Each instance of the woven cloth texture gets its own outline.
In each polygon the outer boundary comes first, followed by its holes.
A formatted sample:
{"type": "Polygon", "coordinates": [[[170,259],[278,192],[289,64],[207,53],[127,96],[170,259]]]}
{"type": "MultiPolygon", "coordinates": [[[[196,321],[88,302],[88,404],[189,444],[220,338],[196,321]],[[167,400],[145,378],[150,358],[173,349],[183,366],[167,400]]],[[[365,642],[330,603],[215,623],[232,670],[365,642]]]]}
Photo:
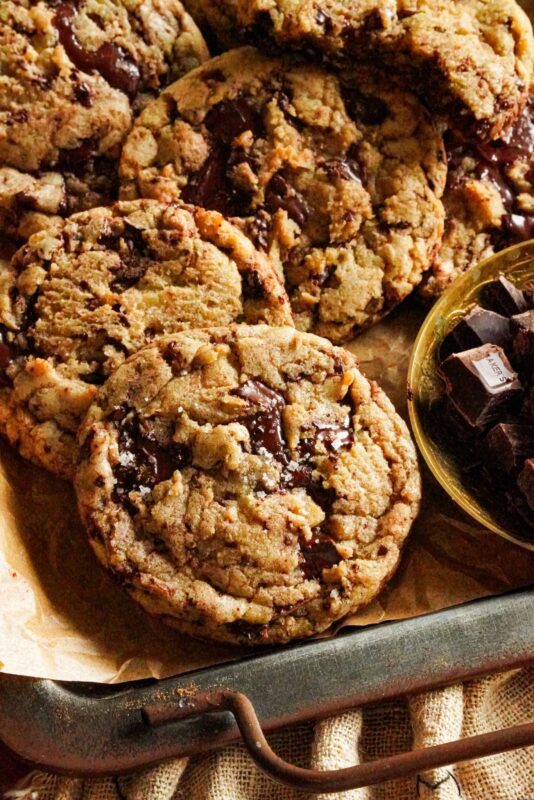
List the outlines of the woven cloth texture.
{"type": "MultiPolygon", "coordinates": [[[[503,754],[475,762],[452,766],[404,780],[332,795],[310,795],[278,785],[259,772],[241,746],[233,746],[206,756],[179,760],[154,767],[134,776],[93,780],[81,780],[34,773],[22,784],[5,796],[11,800],[165,800],[303,800],[306,796],[318,800],[445,800],[534,800],[534,748],[503,754]]],[[[420,695],[404,700],[346,713],[324,721],[294,727],[268,737],[274,750],[293,763],[318,769],[336,769],[408,750],[432,745],[534,720],[534,669],[523,669],[420,695]]]]}

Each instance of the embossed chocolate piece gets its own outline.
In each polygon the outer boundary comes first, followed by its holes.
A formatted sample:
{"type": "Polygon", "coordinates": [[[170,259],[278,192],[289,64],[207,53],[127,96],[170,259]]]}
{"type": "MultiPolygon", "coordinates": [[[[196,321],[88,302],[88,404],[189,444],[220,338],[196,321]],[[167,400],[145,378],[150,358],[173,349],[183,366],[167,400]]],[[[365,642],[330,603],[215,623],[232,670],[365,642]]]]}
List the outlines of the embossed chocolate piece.
{"type": "Polygon", "coordinates": [[[492,344],[487,344],[476,348],[449,356],[439,367],[439,372],[445,383],[445,390],[450,400],[468,423],[474,427],[483,428],[498,417],[499,413],[513,401],[522,390],[521,384],[502,348],[492,344]]]}
{"type": "Polygon", "coordinates": [[[442,363],[439,370],[445,384],[445,396],[433,407],[432,418],[435,438],[452,456],[460,468],[464,483],[485,504],[502,526],[522,536],[534,536],[534,513],[529,501],[530,483],[530,461],[534,460],[534,313],[531,289],[521,290],[504,277],[483,286],[481,302],[492,306],[493,311],[476,306],[458,322],[442,343],[440,354],[452,353],[442,363]],[[477,347],[454,352],[458,345],[472,341],[473,337],[490,340],[477,347]]]}

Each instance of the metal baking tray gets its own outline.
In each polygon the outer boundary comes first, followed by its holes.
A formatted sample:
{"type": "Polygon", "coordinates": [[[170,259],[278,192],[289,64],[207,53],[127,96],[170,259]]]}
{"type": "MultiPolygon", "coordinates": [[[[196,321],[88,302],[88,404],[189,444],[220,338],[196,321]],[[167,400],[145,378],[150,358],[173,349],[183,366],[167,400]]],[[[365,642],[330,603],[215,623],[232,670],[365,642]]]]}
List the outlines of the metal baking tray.
{"type": "Polygon", "coordinates": [[[448,764],[534,744],[534,722],[527,724],[338,771],[322,772],[298,768],[281,760],[272,751],[262,733],[298,722],[325,717],[343,710],[534,662],[534,587],[517,592],[478,601],[419,618],[342,631],[338,636],[259,652],[233,663],[207,668],[162,681],[146,681],[116,686],[58,682],[5,675],[0,678],[0,739],[28,764],[62,774],[81,776],[117,775],[165,760],[219,748],[241,737],[257,765],[277,780],[310,791],[329,792],[364,786],[448,764]]]}

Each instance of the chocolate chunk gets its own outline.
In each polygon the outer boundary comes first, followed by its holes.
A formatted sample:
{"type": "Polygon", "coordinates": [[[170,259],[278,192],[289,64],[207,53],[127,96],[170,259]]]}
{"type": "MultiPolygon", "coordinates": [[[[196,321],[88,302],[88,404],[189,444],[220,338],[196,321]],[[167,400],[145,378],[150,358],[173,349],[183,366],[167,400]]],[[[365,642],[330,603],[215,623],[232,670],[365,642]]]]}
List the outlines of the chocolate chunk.
{"type": "Polygon", "coordinates": [[[534,215],[519,213],[508,213],[503,218],[503,229],[508,235],[511,240],[519,242],[528,240],[534,238],[534,215]]]}
{"type": "Polygon", "coordinates": [[[70,0],[64,0],[57,8],[54,19],[54,23],[58,31],[59,39],[71,61],[83,72],[89,73],[96,71],[114,88],[123,92],[131,98],[137,94],[141,75],[138,67],[129,54],[121,47],[111,43],[103,43],[98,49],[90,51],[81,46],[73,27],[73,23],[77,13],[76,3],[70,0]]]}
{"type": "Polygon", "coordinates": [[[318,24],[323,27],[325,33],[330,33],[333,29],[333,23],[331,17],[327,13],[320,9],[317,9],[315,13],[315,19],[318,24]]]}
{"type": "Polygon", "coordinates": [[[524,293],[516,287],[513,283],[503,276],[483,286],[481,296],[483,304],[491,310],[508,317],[521,313],[527,310],[528,304],[524,293]]]}
{"type": "Polygon", "coordinates": [[[123,420],[127,415],[131,409],[127,405],[123,404],[124,405],[116,406],[108,416],[108,419],[112,421],[119,422],[123,420]]]}
{"type": "Polygon", "coordinates": [[[328,288],[330,279],[335,279],[336,268],[337,269],[336,265],[327,265],[325,269],[320,273],[314,274],[311,278],[312,283],[323,287],[328,288]]]}
{"type": "Polygon", "coordinates": [[[182,352],[175,342],[171,342],[166,347],[162,355],[167,364],[171,367],[172,372],[174,376],[178,376],[186,374],[187,362],[182,352]]]}
{"type": "Polygon", "coordinates": [[[282,411],[286,404],[284,397],[261,382],[254,380],[250,380],[234,390],[234,394],[259,408],[258,412],[240,419],[241,424],[245,426],[249,432],[251,449],[254,454],[269,454],[282,464],[286,464],[289,460],[286,451],[286,444],[282,428],[282,411]]]}
{"type": "Polygon", "coordinates": [[[182,192],[182,197],[185,202],[218,211],[227,216],[245,216],[248,212],[252,194],[235,185],[232,180],[232,168],[241,163],[246,162],[253,165],[243,149],[234,147],[234,140],[244,132],[251,131],[256,138],[264,136],[265,130],[261,115],[242,97],[239,96],[231,100],[224,100],[213,106],[204,118],[204,123],[213,139],[210,153],[200,170],[193,176],[182,192]]]}
{"type": "Polygon", "coordinates": [[[323,570],[331,568],[342,560],[336,548],[334,540],[320,529],[313,530],[313,535],[311,540],[300,539],[300,545],[302,557],[301,565],[301,569],[305,578],[310,579],[316,578],[320,576],[323,570]]]}
{"type": "Polygon", "coordinates": [[[363,94],[357,89],[344,86],[342,89],[342,95],[348,116],[356,122],[360,122],[369,125],[379,125],[384,123],[389,116],[389,108],[386,102],[380,98],[363,94]]]}
{"type": "Polygon", "coordinates": [[[300,444],[299,450],[302,457],[311,456],[315,450],[317,440],[323,443],[327,452],[337,452],[341,450],[349,448],[353,442],[353,433],[350,414],[347,411],[347,415],[343,423],[323,421],[317,421],[313,423],[313,436],[309,439],[304,438],[300,444]]]}
{"type": "Polygon", "coordinates": [[[221,69],[210,69],[203,70],[202,75],[202,79],[207,83],[223,83],[226,81],[226,77],[224,73],[221,69]]]}
{"type": "Polygon", "coordinates": [[[22,319],[20,325],[20,329],[26,333],[27,338],[31,338],[32,334],[32,329],[36,322],[38,317],[37,306],[40,294],[40,290],[36,290],[27,300],[22,319]]]}
{"type": "Polygon", "coordinates": [[[114,279],[111,286],[114,292],[121,293],[134,285],[143,277],[150,265],[150,249],[142,230],[137,228],[125,221],[123,231],[104,230],[98,239],[98,243],[107,249],[116,251],[120,257],[120,264],[114,268],[114,279]]]}
{"type": "Polygon", "coordinates": [[[530,509],[534,512],[534,458],[529,458],[525,463],[517,482],[518,486],[530,509]]]}
{"type": "Polygon", "coordinates": [[[93,136],[82,141],[78,147],[70,149],[63,149],[60,153],[56,166],[63,171],[71,172],[76,175],[82,175],[86,168],[87,163],[94,157],[98,149],[98,139],[93,136]]]}
{"type": "Polygon", "coordinates": [[[272,215],[279,209],[285,210],[290,218],[294,220],[301,228],[305,225],[309,215],[309,211],[306,202],[302,196],[289,182],[281,173],[276,173],[271,179],[265,190],[265,207],[272,215]]]}
{"type": "Polygon", "coordinates": [[[120,266],[114,270],[115,278],[111,285],[114,292],[122,293],[136,284],[144,275],[148,268],[148,261],[139,257],[133,255],[122,260],[120,266]]]}
{"type": "Polygon", "coordinates": [[[208,157],[201,168],[191,179],[182,192],[182,199],[187,203],[216,211],[227,216],[245,216],[249,211],[251,194],[233,185],[228,172],[228,166],[231,153],[226,145],[219,143],[215,143],[208,157]]]}
{"type": "Polygon", "coordinates": [[[521,383],[501,347],[491,344],[487,344],[450,356],[439,366],[439,373],[444,380],[446,393],[457,410],[471,426],[482,429],[496,419],[522,391],[521,383]]]}
{"type": "Polygon", "coordinates": [[[200,170],[196,173],[182,191],[182,198],[187,203],[226,213],[231,203],[231,195],[228,190],[226,178],[226,168],[227,160],[226,153],[222,148],[214,146],[200,170]]]}
{"type": "Polygon", "coordinates": [[[521,314],[513,316],[510,321],[513,340],[513,351],[516,362],[521,373],[524,371],[529,375],[534,367],[534,310],[529,310],[521,314]]]}
{"type": "Polygon", "coordinates": [[[248,429],[252,453],[258,454],[270,453],[281,466],[281,486],[288,489],[303,488],[324,511],[328,513],[336,498],[335,490],[323,487],[322,477],[314,478],[313,474],[315,467],[312,457],[315,452],[317,440],[321,441],[328,453],[336,453],[351,446],[353,439],[352,422],[349,412],[343,423],[324,421],[314,421],[312,427],[312,435],[300,441],[298,452],[292,457],[288,449],[282,426],[282,414],[286,403],[283,396],[259,381],[249,380],[232,392],[260,409],[256,413],[241,417],[240,422],[248,429]]]}
{"type": "Polygon", "coordinates": [[[514,192],[510,185],[506,174],[499,163],[487,163],[483,162],[476,165],[475,172],[475,177],[479,180],[488,181],[494,184],[499,193],[505,207],[509,212],[513,208],[515,197],[514,192]]]}
{"type": "Polygon", "coordinates": [[[103,370],[103,365],[99,365],[99,367],[92,372],[83,375],[83,381],[91,385],[100,386],[104,384],[108,376],[108,374],[103,370]]]}
{"type": "Polygon", "coordinates": [[[484,309],[477,305],[465,316],[460,320],[444,340],[440,348],[440,360],[446,359],[450,354],[474,348],[484,344],[491,343],[496,344],[505,349],[511,340],[510,323],[508,318],[489,310],[484,309]]]}
{"type": "Polygon", "coordinates": [[[534,456],[534,425],[511,423],[499,423],[493,427],[482,442],[482,453],[488,460],[488,465],[491,470],[498,470],[510,473],[520,468],[526,458],[534,456]]]}
{"type": "Polygon", "coordinates": [[[315,504],[319,506],[326,514],[330,513],[336,499],[336,493],[334,489],[324,487],[321,477],[315,480],[313,475],[314,465],[312,461],[302,461],[300,462],[290,462],[287,468],[282,474],[282,485],[286,488],[292,489],[297,488],[304,488],[315,504]]]}
{"type": "Polygon", "coordinates": [[[254,270],[247,270],[241,275],[243,299],[248,300],[260,300],[265,298],[266,292],[264,285],[258,273],[254,270]]]}
{"type": "Polygon", "coordinates": [[[493,144],[478,144],[479,151],[483,147],[487,159],[501,162],[510,163],[521,158],[530,158],[534,149],[534,102],[531,97],[523,113],[519,119],[500,140],[493,144]]]}
{"type": "Polygon", "coordinates": [[[264,210],[260,211],[252,222],[249,229],[249,235],[253,240],[256,246],[260,249],[265,251],[268,250],[269,244],[269,235],[270,231],[269,216],[264,210]]]}
{"type": "Polygon", "coordinates": [[[291,94],[291,90],[286,87],[285,89],[277,94],[277,99],[279,107],[283,111],[286,118],[297,130],[302,131],[305,127],[305,123],[296,114],[290,98],[291,94]]]}
{"type": "Polygon", "coordinates": [[[73,97],[75,101],[79,103],[83,106],[87,108],[92,107],[92,101],[91,92],[89,86],[85,83],[79,83],[74,86],[73,91],[73,97]]]}
{"type": "Polygon", "coordinates": [[[215,105],[209,110],[204,119],[204,123],[214,138],[223,143],[229,145],[240,135],[247,131],[251,131],[256,139],[265,136],[265,129],[261,115],[242,97],[239,96],[231,100],[224,100],[215,105]]]}
{"type": "MultiPolygon", "coordinates": [[[[191,454],[188,449],[172,442],[165,443],[159,442],[153,431],[149,429],[145,423],[140,423],[137,417],[131,417],[123,420],[119,430],[119,460],[114,469],[115,484],[114,495],[115,502],[128,502],[128,494],[132,491],[151,488],[158,483],[169,479],[175,471],[191,463],[191,454]]],[[[114,409],[112,417],[117,413],[114,409]]]]}

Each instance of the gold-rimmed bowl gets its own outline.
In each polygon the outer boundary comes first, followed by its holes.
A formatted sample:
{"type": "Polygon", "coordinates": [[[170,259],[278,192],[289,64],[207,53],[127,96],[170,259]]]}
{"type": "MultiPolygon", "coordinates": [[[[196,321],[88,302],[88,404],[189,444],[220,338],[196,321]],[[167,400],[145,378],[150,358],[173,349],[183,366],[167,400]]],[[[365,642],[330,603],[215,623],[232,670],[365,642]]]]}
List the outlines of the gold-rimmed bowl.
{"type": "Polygon", "coordinates": [[[459,320],[479,299],[483,286],[503,275],[521,289],[534,283],[534,239],[509,248],[487,259],[461,276],[442,296],[425,319],[414,345],[408,372],[408,407],[413,431],[419,449],[432,473],[452,499],[465,511],[485,527],[522,547],[534,551],[534,538],[521,535],[520,527],[510,523],[509,528],[504,520],[468,486],[462,476],[460,465],[451,449],[443,447],[436,435],[435,407],[443,396],[443,384],[437,372],[439,349],[445,337],[459,320]]]}

